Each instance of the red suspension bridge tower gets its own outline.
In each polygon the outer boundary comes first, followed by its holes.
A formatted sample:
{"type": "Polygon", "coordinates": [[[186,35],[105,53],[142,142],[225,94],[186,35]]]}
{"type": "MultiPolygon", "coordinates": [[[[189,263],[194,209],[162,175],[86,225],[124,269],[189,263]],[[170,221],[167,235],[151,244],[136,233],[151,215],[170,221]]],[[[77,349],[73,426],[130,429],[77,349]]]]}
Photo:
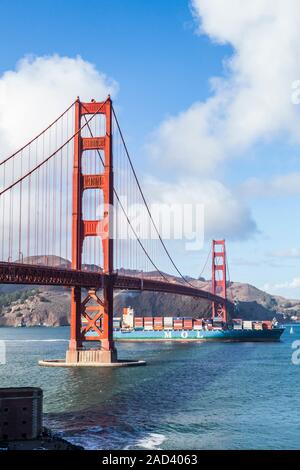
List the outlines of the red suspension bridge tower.
{"type": "Polygon", "coordinates": [[[83,103],[78,99],[75,104],[75,129],[73,175],[72,203],[73,207],[72,214],[72,268],[76,270],[82,270],[82,253],[84,238],[100,236],[102,241],[104,282],[102,300],[98,297],[95,286],[88,291],[88,295],[83,299],[81,287],[73,287],[71,299],[71,333],[69,347],[66,357],[66,363],[76,363],[93,362],[110,363],[117,360],[117,355],[113,340],[113,240],[113,213],[112,215],[114,189],[113,182],[112,124],[112,103],[110,97],[104,102],[95,102],[83,103]],[[104,212],[101,220],[84,220],[82,209],[83,192],[92,189],[103,190],[104,212]],[[104,170],[102,174],[82,174],[82,158],[84,151],[95,150],[104,152],[104,170]],[[103,114],[105,122],[105,135],[101,136],[82,137],[81,133],[82,121],[86,115],[96,115],[103,114]],[[98,341],[98,347],[94,349],[83,349],[83,341],[98,341]],[[82,327],[82,317],[86,318],[86,327],[82,327]]]}
{"type": "MultiPolygon", "coordinates": [[[[212,294],[217,295],[226,299],[227,295],[226,288],[226,257],[225,240],[213,240],[212,243],[212,294]]],[[[214,301],[212,303],[212,318],[219,317],[225,322],[227,322],[227,308],[226,303],[221,303],[214,301]]]]}
{"type": "Polygon", "coordinates": [[[79,98],[56,119],[34,138],[0,163],[0,283],[64,286],[71,287],[71,326],[69,347],[66,356],[66,360],[40,361],[40,365],[55,366],[140,365],[144,362],[117,361],[117,355],[113,339],[113,290],[161,292],[199,298],[212,302],[212,315],[227,320],[226,291],[226,257],[224,240],[213,241],[212,292],[200,289],[187,279],[178,268],[161,237],[146,200],[132,163],[111,99],[104,101],[81,102],[79,98]],[[131,215],[129,210],[141,203],[159,242],[155,247],[151,237],[143,239],[132,222],[137,214],[131,215]],[[164,259],[176,271],[180,281],[172,281],[159,268],[159,259],[164,259]],[[125,238],[118,232],[121,226],[127,228],[125,238]],[[70,253],[69,247],[70,228],[72,223],[72,244],[70,253]],[[69,129],[69,115],[76,126],[69,129]]]}

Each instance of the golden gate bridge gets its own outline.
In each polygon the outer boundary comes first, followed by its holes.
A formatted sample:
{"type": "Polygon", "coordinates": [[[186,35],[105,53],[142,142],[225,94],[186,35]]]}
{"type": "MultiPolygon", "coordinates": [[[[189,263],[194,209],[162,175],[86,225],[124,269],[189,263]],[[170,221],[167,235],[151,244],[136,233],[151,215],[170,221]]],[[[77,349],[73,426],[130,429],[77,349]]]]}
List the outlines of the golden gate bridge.
{"type": "Polygon", "coordinates": [[[0,163],[0,283],[66,286],[71,288],[70,340],[64,365],[109,364],[118,363],[113,334],[114,290],[161,292],[196,297],[211,302],[213,317],[218,316],[227,321],[226,274],[225,240],[214,240],[212,247],[212,287],[211,292],[198,287],[180,271],[164,242],[146,199],[129,154],[111,98],[104,101],[81,102],[79,98],[45,129],[34,138],[0,163]],[[170,277],[160,269],[159,262],[163,258],[177,275],[170,277]],[[92,349],[85,345],[91,341],[96,342],[96,347],[92,349]],[[146,226],[151,228],[151,235],[143,232],[146,226]],[[135,222],[139,219],[140,223],[138,229],[135,222]],[[143,207],[142,218],[139,208],[143,207]]]}

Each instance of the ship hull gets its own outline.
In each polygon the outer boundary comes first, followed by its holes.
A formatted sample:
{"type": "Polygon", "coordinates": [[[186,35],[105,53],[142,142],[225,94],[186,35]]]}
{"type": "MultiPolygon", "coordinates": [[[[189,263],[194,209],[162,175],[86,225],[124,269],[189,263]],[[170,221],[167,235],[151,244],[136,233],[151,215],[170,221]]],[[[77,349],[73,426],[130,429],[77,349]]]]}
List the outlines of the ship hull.
{"type": "Polygon", "coordinates": [[[260,330],[178,330],[129,330],[131,331],[114,330],[114,341],[145,341],[152,342],[161,341],[165,342],[169,341],[192,342],[210,341],[239,342],[256,342],[279,341],[284,329],[285,328],[272,328],[274,329],[260,330]]]}

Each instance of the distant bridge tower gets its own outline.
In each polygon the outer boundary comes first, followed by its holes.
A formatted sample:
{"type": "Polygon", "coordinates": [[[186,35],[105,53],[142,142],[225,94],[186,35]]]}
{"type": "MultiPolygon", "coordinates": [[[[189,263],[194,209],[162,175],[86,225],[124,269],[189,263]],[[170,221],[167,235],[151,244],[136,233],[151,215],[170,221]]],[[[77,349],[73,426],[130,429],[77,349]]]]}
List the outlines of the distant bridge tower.
{"type": "MultiPolygon", "coordinates": [[[[212,294],[222,296],[225,300],[227,296],[226,289],[226,257],[225,240],[213,240],[212,243],[212,294]]],[[[212,303],[212,318],[218,317],[223,319],[224,322],[227,322],[227,306],[225,301],[224,305],[214,301],[212,303]]]]}
{"type": "Polygon", "coordinates": [[[75,104],[75,128],[73,174],[72,203],[72,269],[82,270],[82,250],[85,237],[91,237],[100,236],[102,240],[103,258],[103,271],[105,275],[103,293],[103,299],[100,299],[96,293],[97,286],[90,286],[87,297],[83,300],[80,286],[72,288],[71,305],[71,328],[69,348],[65,360],[70,363],[95,362],[111,363],[117,359],[116,351],[113,340],[113,239],[112,235],[113,231],[112,223],[113,219],[112,209],[113,203],[113,166],[112,143],[112,103],[110,97],[104,102],[97,102],[83,103],[78,98],[75,104]],[[82,210],[83,192],[91,189],[98,189],[103,191],[104,209],[103,217],[99,220],[84,220],[82,210]],[[88,175],[82,173],[82,156],[84,152],[90,150],[104,151],[104,169],[102,174],[92,174],[88,175]],[[80,130],[84,123],[83,118],[87,115],[102,114],[105,119],[105,136],[82,137],[80,130]],[[99,347],[93,350],[83,349],[82,345],[84,341],[98,341],[99,347]],[[81,322],[84,318],[84,326],[81,322]]]}

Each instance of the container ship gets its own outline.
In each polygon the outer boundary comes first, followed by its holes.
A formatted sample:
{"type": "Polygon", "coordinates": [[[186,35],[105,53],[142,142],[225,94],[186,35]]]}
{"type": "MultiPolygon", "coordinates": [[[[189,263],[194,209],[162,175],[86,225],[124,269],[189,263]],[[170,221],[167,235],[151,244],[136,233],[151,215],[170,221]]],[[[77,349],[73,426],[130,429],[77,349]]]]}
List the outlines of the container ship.
{"type": "Polygon", "coordinates": [[[136,317],[132,308],[124,308],[122,317],[115,317],[113,321],[113,333],[115,341],[223,341],[256,342],[279,341],[284,329],[278,326],[277,321],[244,321],[241,319],[234,319],[230,322],[225,323],[219,318],[205,320],[201,318],[177,317],[161,317],[157,316],[153,317],[136,317]]]}

